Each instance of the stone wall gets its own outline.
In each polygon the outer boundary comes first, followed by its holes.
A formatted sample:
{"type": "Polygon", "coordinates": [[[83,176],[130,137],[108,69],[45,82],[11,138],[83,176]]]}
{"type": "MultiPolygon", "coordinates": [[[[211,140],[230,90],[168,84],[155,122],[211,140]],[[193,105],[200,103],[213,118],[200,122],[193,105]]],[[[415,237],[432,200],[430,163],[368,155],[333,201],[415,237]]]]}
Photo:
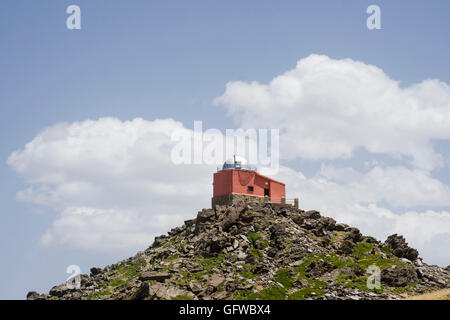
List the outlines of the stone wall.
{"type": "MultiPolygon", "coordinates": [[[[241,205],[252,203],[260,203],[265,202],[270,203],[269,198],[267,197],[263,197],[255,196],[240,194],[226,194],[228,195],[217,196],[212,198],[212,208],[215,208],[216,205],[230,205],[243,204],[241,205]]],[[[298,199],[294,205],[283,203],[273,203],[273,205],[282,206],[295,206],[298,210],[298,199]]]]}

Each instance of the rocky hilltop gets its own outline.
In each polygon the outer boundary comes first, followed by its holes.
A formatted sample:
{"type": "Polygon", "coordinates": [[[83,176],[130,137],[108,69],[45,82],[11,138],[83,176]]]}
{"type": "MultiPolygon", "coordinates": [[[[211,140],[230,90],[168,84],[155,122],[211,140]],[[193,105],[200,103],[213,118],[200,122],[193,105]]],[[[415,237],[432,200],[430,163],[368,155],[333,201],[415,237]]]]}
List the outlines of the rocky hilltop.
{"type": "Polygon", "coordinates": [[[418,251],[409,247],[402,236],[392,235],[383,243],[372,237],[362,235],[358,229],[322,216],[318,211],[304,211],[288,205],[283,206],[265,203],[242,203],[229,206],[218,206],[200,211],[195,219],[185,221],[184,225],[174,228],[166,235],[158,236],[149,248],[121,262],[102,268],[92,268],[89,275],[81,275],[81,288],[72,290],[65,284],[53,287],[48,294],[28,293],[26,298],[31,300],[48,299],[229,299],[356,299],[397,299],[450,287],[450,268],[426,265],[418,256],[418,251]],[[381,286],[367,286],[368,276],[371,284],[375,284],[373,270],[379,271],[381,286]]]}

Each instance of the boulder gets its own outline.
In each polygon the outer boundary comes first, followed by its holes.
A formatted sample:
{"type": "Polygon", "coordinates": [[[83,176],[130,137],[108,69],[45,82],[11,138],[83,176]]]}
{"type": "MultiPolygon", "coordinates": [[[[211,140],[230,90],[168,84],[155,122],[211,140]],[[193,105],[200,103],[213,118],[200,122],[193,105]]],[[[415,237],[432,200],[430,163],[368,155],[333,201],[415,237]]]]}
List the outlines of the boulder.
{"type": "Polygon", "coordinates": [[[353,251],[355,244],[352,242],[348,240],[344,240],[343,242],[337,244],[337,249],[339,253],[344,254],[351,254],[353,251]]]}
{"type": "Polygon", "coordinates": [[[323,228],[330,231],[334,230],[336,225],[336,221],[333,219],[329,217],[324,217],[320,218],[320,223],[323,228]]]}
{"type": "Polygon", "coordinates": [[[166,279],[170,278],[170,274],[166,272],[162,272],[146,271],[148,272],[144,272],[140,275],[139,280],[144,281],[153,280],[158,282],[162,282],[166,279]]]}
{"type": "Polygon", "coordinates": [[[373,237],[369,236],[365,236],[364,238],[363,236],[363,241],[367,242],[368,243],[375,244],[379,244],[380,242],[376,239],[373,237]]]}
{"type": "Polygon", "coordinates": [[[242,251],[239,251],[237,254],[237,259],[241,261],[245,260],[247,256],[247,254],[242,251]]]}
{"type": "Polygon", "coordinates": [[[69,292],[70,290],[67,286],[66,284],[60,284],[62,285],[54,286],[54,287],[50,289],[49,294],[51,296],[61,297],[69,292]]]}
{"type": "Polygon", "coordinates": [[[418,257],[418,252],[416,249],[409,247],[403,236],[395,234],[393,234],[388,237],[384,243],[385,246],[389,247],[392,253],[396,256],[400,258],[405,258],[411,261],[415,261],[418,257]]]}
{"type": "Polygon", "coordinates": [[[184,292],[180,289],[173,288],[169,288],[165,285],[160,283],[152,284],[147,283],[149,282],[143,282],[136,292],[133,298],[135,300],[166,300],[171,298],[184,292]]]}
{"type": "Polygon", "coordinates": [[[173,228],[167,233],[171,236],[173,236],[179,234],[185,230],[185,228],[183,227],[176,227],[174,228],[173,228]]]}
{"type": "Polygon", "coordinates": [[[26,296],[27,300],[38,300],[40,298],[40,294],[35,291],[32,291],[28,292],[26,296]]]}
{"type": "Polygon", "coordinates": [[[283,249],[287,245],[287,241],[286,240],[289,236],[288,231],[287,233],[288,224],[284,222],[280,222],[273,225],[269,228],[270,233],[271,245],[272,246],[269,251],[270,252],[269,255],[283,249]]]}
{"type": "Polygon", "coordinates": [[[197,294],[204,290],[204,288],[199,284],[195,282],[190,282],[188,286],[189,290],[190,290],[195,294],[197,294]]]}
{"type": "Polygon", "coordinates": [[[195,224],[196,223],[196,219],[195,218],[193,219],[185,220],[184,223],[184,225],[188,228],[195,224]]]}
{"type": "Polygon", "coordinates": [[[314,278],[320,277],[322,275],[326,273],[330,272],[336,268],[336,267],[329,263],[322,260],[318,260],[320,261],[313,261],[307,266],[305,270],[308,274],[314,278]]]}
{"type": "Polygon", "coordinates": [[[346,234],[344,238],[344,239],[352,241],[355,243],[357,243],[361,241],[363,237],[359,230],[359,229],[353,227],[349,227],[345,229],[346,234]]]}
{"type": "Polygon", "coordinates": [[[151,247],[153,248],[158,247],[163,243],[165,242],[165,240],[169,237],[165,235],[159,235],[161,236],[156,236],[153,243],[151,247]]]}
{"type": "Polygon", "coordinates": [[[302,218],[307,219],[319,219],[321,216],[319,211],[313,210],[309,210],[311,211],[302,212],[300,215],[302,218]]]}
{"type": "Polygon", "coordinates": [[[259,260],[257,256],[253,255],[249,255],[245,258],[245,262],[252,265],[257,265],[259,262],[259,260]]]}
{"type": "Polygon", "coordinates": [[[149,295],[149,283],[147,282],[143,282],[136,292],[133,298],[135,300],[142,300],[148,297],[149,295]]]}
{"type": "Polygon", "coordinates": [[[309,210],[311,211],[302,212],[298,215],[293,215],[292,220],[297,224],[304,228],[308,229],[308,230],[317,228],[321,225],[319,221],[321,217],[319,212],[314,210],[309,210]]]}
{"type": "Polygon", "coordinates": [[[208,286],[210,286],[214,288],[214,290],[218,290],[217,289],[225,280],[226,279],[222,276],[218,274],[215,274],[210,277],[208,282],[208,286]]]}
{"type": "Polygon", "coordinates": [[[381,272],[381,282],[389,286],[396,287],[402,287],[406,286],[409,282],[413,282],[413,283],[417,282],[417,276],[416,271],[412,269],[405,266],[397,267],[389,269],[383,269],[381,272]]]}
{"type": "Polygon", "coordinates": [[[209,252],[210,254],[217,253],[219,252],[229,244],[225,238],[218,236],[214,236],[208,241],[209,245],[209,252]]]}
{"type": "Polygon", "coordinates": [[[102,269],[97,267],[94,267],[90,269],[90,274],[91,278],[93,276],[95,276],[101,273],[102,271],[102,269]]]}
{"type": "Polygon", "coordinates": [[[315,229],[319,226],[319,221],[315,219],[309,218],[305,219],[304,219],[302,224],[300,226],[308,230],[315,229]]]}
{"type": "Polygon", "coordinates": [[[228,231],[229,230],[231,226],[235,225],[239,220],[239,212],[235,207],[231,207],[225,212],[222,224],[223,225],[223,229],[224,231],[228,231]]]}
{"type": "Polygon", "coordinates": [[[214,221],[215,217],[215,213],[213,209],[202,209],[202,210],[198,212],[196,219],[194,234],[198,235],[199,234],[207,229],[207,225],[214,221]]]}
{"type": "MultiPolygon", "coordinates": [[[[166,289],[165,294],[160,298],[163,299],[178,299],[182,296],[184,300],[185,295],[191,298],[195,297],[194,296],[191,292],[175,287],[174,287],[171,286],[166,289]]],[[[163,293],[162,290],[161,293],[163,293]]]]}
{"type": "Polygon", "coordinates": [[[335,225],[335,230],[338,231],[344,231],[347,227],[348,229],[348,225],[340,223],[335,225]]]}
{"type": "Polygon", "coordinates": [[[359,267],[357,266],[345,266],[345,267],[338,269],[337,269],[334,271],[338,273],[336,274],[345,275],[353,275],[357,277],[363,276],[365,273],[365,271],[359,267]]]}

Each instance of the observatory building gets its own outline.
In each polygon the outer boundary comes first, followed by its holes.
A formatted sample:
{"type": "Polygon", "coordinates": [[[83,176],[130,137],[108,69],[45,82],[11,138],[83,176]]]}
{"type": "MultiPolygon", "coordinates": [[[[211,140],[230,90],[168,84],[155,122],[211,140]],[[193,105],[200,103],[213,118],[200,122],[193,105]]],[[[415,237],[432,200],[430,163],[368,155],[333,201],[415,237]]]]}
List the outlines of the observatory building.
{"type": "Polygon", "coordinates": [[[285,184],[262,175],[257,172],[255,167],[251,166],[244,158],[235,155],[233,158],[228,160],[223,164],[222,169],[215,173],[213,179],[213,189],[212,208],[216,205],[228,205],[242,201],[263,201],[272,203],[285,204],[286,202],[285,184]]]}

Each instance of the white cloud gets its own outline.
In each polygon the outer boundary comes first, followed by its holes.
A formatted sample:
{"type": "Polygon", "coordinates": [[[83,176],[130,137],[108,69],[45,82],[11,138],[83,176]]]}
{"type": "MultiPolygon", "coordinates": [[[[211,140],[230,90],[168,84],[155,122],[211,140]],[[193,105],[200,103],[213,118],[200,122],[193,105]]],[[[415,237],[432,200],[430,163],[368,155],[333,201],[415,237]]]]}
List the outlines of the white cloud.
{"type": "Polygon", "coordinates": [[[432,139],[450,139],[450,89],[448,85],[438,80],[427,80],[407,88],[401,88],[397,82],[391,79],[379,68],[349,59],[335,60],[325,56],[313,54],[299,61],[296,68],[276,77],[268,85],[255,82],[250,83],[238,81],[228,83],[224,94],[215,100],[217,104],[225,106],[238,125],[244,127],[268,127],[281,129],[281,157],[287,159],[297,158],[324,159],[350,158],[355,148],[362,147],[370,152],[387,154],[399,158],[412,158],[412,164],[421,169],[431,169],[442,165],[443,161],[441,156],[433,150],[432,139]]]}
{"type": "Polygon", "coordinates": [[[346,199],[355,202],[368,202],[375,203],[383,201],[392,206],[412,208],[418,206],[440,207],[445,206],[450,206],[450,187],[438,180],[432,177],[429,172],[418,169],[411,170],[404,167],[386,167],[376,166],[364,174],[357,171],[351,168],[339,168],[323,165],[318,175],[323,178],[327,178],[330,183],[334,183],[334,187],[335,192],[340,191],[341,197],[345,196],[346,199]]]}
{"type": "Polygon", "coordinates": [[[103,118],[95,121],[86,121],[69,124],[57,124],[46,129],[39,134],[21,150],[15,152],[8,158],[8,164],[19,173],[26,178],[30,186],[17,194],[19,199],[51,207],[57,211],[58,215],[51,227],[41,239],[41,243],[69,246],[93,250],[108,250],[113,251],[124,250],[128,253],[150,245],[155,235],[166,232],[186,219],[192,218],[200,208],[210,206],[212,172],[214,168],[202,165],[176,166],[171,162],[170,153],[175,142],[170,139],[174,131],[183,130],[189,132],[182,124],[171,119],[148,121],[139,118],[125,122],[112,118],[103,118]]]}
{"type": "Polygon", "coordinates": [[[45,245],[52,245],[56,244],[68,247],[75,247],[83,249],[100,251],[113,252],[117,254],[125,253],[132,254],[134,250],[142,250],[150,245],[155,235],[164,233],[174,227],[173,221],[183,221],[186,215],[166,214],[158,214],[152,211],[139,213],[132,210],[128,211],[124,210],[104,209],[80,207],[71,207],[63,210],[54,221],[52,227],[44,233],[41,239],[41,243],[45,245]]]}

